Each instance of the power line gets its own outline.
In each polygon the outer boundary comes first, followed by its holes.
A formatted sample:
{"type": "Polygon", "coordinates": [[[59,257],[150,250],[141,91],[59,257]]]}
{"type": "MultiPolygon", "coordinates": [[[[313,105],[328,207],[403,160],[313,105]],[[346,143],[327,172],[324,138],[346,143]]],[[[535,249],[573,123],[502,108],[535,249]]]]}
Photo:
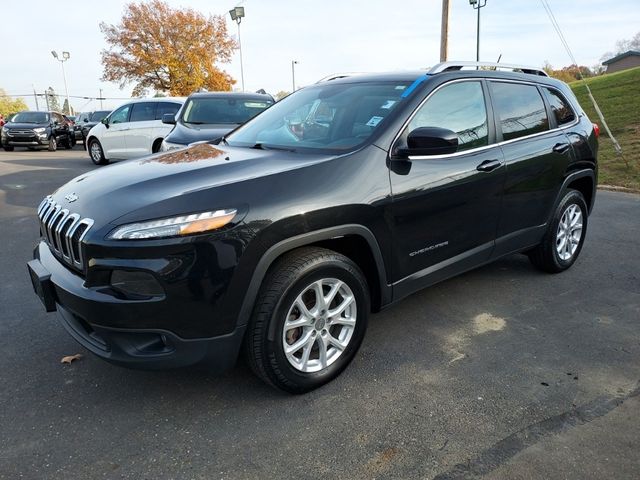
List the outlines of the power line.
{"type": "Polygon", "coordinates": [[[589,97],[593,104],[597,114],[601,122],[613,144],[615,150],[618,155],[622,156],[623,160],[627,163],[626,159],[624,157],[621,146],[613,135],[592,93],[590,88],[581,72],[577,62],[564,36],[561,28],[555,17],[547,0],[540,0],[540,1],[550,20],[554,29],[558,35],[573,64],[576,65],[578,75],[586,88],[589,97]]]}

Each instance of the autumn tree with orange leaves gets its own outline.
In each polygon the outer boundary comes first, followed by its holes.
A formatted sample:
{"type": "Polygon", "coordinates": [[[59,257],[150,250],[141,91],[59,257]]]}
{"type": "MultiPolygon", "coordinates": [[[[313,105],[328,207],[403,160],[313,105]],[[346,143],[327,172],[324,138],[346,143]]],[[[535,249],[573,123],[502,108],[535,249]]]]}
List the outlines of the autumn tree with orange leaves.
{"type": "Polygon", "coordinates": [[[236,41],[228,35],[224,18],[216,15],[206,16],[192,9],[173,9],[166,3],[160,0],[154,0],[147,2],[131,3],[126,6],[122,21],[117,25],[99,24],[110,49],[102,51],[103,80],[118,82],[121,88],[134,82],[133,96],[143,95],[147,89],[166,92],[176,96],[185,96],[201,88],[213,91],[229,91],[236,80],[215,65],[230,62],[236,45],[236,41]]]}

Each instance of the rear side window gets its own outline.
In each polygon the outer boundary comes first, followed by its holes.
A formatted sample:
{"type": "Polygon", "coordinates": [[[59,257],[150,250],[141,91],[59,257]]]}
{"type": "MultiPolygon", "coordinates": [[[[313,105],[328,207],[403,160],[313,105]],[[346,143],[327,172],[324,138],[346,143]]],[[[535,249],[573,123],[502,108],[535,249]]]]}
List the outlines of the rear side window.
{"type": "Polygon", "coordinates": [[[177,103],[167,102],[158,102],[155,118],[157,120],[161,120],[163,115],[168,113],[175,115],[180,109],[181,105],[177,103]]]}
{"type": "Polygon", "coordinates": [[[549,122],[543,100],[536,86],[514,83],[491,82],[492,96],[499,120],[504,140],[509,140],[549,130],[549,122]]]}
{"type": "Polygon", "coordinates": [[[144,102],[140,103],[133,104],[131,113],[129,122],[147,121],[155,120],[156,103],[150,103],[144,102]]]}
{"type": "Polygon", "coordinates": [[[481,83],[477,81],[465,81],[446,86],[436,91],[419,109],[410,122],[406,134],[410,133],[414,129],[422,127],[438,127],[448,129],[457,133],[459,142],[458,151],[470,149],[488,145],[488,128],[486,107],[481,83]]]}
{"type": "Polygon", "coordinates": [[[556,90],[548,88],[543,88],[556,120],[558,126],[560,126],[571,123],[576,119],[576,116],[568,101],[556,90]]]}

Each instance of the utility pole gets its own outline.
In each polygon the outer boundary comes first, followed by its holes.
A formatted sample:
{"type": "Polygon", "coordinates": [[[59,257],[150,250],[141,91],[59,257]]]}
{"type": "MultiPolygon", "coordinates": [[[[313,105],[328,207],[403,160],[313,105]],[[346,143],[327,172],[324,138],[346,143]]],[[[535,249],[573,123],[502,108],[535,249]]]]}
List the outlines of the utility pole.
{"type": "Polygon", "coordinates": [[[102,88],[99,89],[100,95],[100,109],[103,110],[103,97],[102,88]]]}
{"type": "Polygon", "coordinates": [[[35,103],[36,105],[36,110],[39,111],[39,107],[38,100],[35,88],[36,87],[32,84],[33,91],[35,103]]]}
{"type": "Polygon", "coordinates": [[[440,57],[440,62],[444,62],[447,61],[448,53],[448,35],[449,13],[449,0],[442,0],[442,11],[441,34],[440,57]]]}
{"type": "Polygon", "coordinates": [[[49,111],[51,110],[50,106],[49,99],[48,91],[45,91],[45,98],[47,107],[47,111],[49,111]]]}
{"type": "Polygon", "coordinates": [[[298,62],[297,60],[292,60],[291,64],[292,70],[292,93],[296,91],[295,72],[295,65],[299,63],[298,62]]]}

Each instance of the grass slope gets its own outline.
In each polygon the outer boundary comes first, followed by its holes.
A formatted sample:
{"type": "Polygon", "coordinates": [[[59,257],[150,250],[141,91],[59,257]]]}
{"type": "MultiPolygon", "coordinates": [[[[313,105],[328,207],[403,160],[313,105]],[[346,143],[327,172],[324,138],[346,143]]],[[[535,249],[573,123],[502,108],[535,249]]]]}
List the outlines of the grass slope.
{"type": "MultiPolygon", "coordinates": [[[[599,183],[625,187],[640,191],[640,67],[619,72],[595,77],[586,80],[614,136],[620,144],[629,167],[625,163],[623,159],[615,153],[612,143],[601,124],[599,159],[599,183]]],[[[569,84],[592,122],[601,123],[588,96],[586,88],[581,80],[569,84]]]]}

